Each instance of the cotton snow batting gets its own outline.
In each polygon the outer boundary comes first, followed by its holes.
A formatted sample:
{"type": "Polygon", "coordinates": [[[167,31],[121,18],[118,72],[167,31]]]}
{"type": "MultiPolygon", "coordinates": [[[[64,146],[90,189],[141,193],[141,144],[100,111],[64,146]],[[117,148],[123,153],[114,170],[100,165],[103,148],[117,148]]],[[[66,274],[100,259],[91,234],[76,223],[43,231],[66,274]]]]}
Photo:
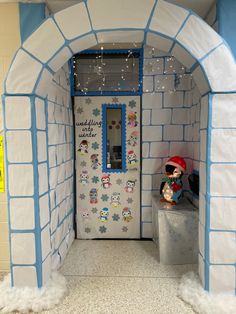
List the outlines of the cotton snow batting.
{"type": "Polygon", "coordinates": [[[66,281],[64,277],[57,272],[53,272],[50,280],[49,280],[45,286],[39,289],[38,288],[22,287],[23,288],[15,287],[11,287],[10,273],[5,277],[3,282],[0,282],[0,309],[2,313],[7,313],[15,311],[19,311],[21,313],[27,313],[31,311],[36,312],[40,312],[43,310],[51,309],[60,302],[66,291],[66,281]]]}
{"type": "Polygon", "coordinates": [[[220,293],[220,294],[206,292],[202,287],[198,276],[192,272],[189,272],[182,277],[179,287],[179,291],[178,295],[182,300],[191,305],[196,312],[200,314],[236,314],[236,296],[232,295],[220,293]]]}

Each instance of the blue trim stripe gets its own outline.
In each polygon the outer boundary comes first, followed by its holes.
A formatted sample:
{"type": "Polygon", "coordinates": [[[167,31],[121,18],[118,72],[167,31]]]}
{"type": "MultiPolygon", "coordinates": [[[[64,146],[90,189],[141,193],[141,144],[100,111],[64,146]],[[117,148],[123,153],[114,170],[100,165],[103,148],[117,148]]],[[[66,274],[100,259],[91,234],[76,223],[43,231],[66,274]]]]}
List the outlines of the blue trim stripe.
{"type": "Polygon", "coordinates": [[[20,1],[19,5],[19,9],[20,27],[21,42],[23,43],[38,27],[44,20],[45,18],[45,10],[46,4],[44,3],[21,3],[20,1]]]}
{"type": "Polygon", "coordinates": [[[149,18],[145,29],[145,33],[143,43],[147,44],[146,43],[147,35],[149,28],[150,25],[155,11],[157,6],[158,0],[155,0],[155,2],[151,11],[150,17],[149,18]]]}
{"type": "Polygon", "coordinates": [[[211,189],[210,185],[211,171],[211,145],[212,113],[212,96],[213,95],[209,94],[208,101],[208,118],[207,139],[207,143],[206,164],[206,197],[205,195],[206,201],[205,222],[205,290],[209,291],[209,275],[210,255],[210,245],[209,241],[210,223],[210,197],[211,189]]]}
{"type": "Polygon", "coordinates": [[[35,205],[34,203],[35,209],[35,246],[37,275],[38,287],[42,287],[42,255],[41,236],[40,221],[39,200],[39,183],[38,164],[37,159],[38,161],[38,147],[37,138],[36,117],[36,105],[35,100],[36,98],[32,99],[31,97],[31,105],[32,109],[31,113],[32,125],[32,144],[33,156],[34,178],[34,199],[35,205]]]}
{"type": "Polygon", "coordinates": [[[102,104],[102,171],[105,173],[123,173],[127,172],[126,161],[126,105],[124,104],[102,104]],[[121,125],[122,139],[121,137],[122,145],[122,168],[120,169],[113,169],[107,168],[107,109],[121,109],[121,125]]]}

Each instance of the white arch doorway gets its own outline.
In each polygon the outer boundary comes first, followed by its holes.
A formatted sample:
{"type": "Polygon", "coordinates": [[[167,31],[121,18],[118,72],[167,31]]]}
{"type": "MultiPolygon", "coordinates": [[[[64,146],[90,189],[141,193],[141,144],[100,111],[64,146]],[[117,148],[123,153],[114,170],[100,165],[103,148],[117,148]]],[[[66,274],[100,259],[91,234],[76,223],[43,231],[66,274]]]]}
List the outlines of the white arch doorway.
{"type": "MultiPolygon", "coordinates": [[[[201,110],[205,141],[201,141],[202,158],[200,169],[200,219],[201,225],[200,234],[199,273],[205,290],[216,291],[235,291],[235,262],[232,253],[233,243],[232,220],[234,220],[232,208],[233,199],[236,194],[233,173],[235,169],[234,138],[233,130],[236,125],[236,121],[233,115],[236,89],[236,66],[231,52],[220,36],[192,12],[164,1],[150,0],[144,2],[140,0],[118,1],[112,0],[88,0],[59,12],[45,20],[42,24],[23,44],[16,54],[11,66],[5,82],[4,109],[6,139],[10,132],[24,140],[23,152],[17,145],[17,151],[7,142],[7,157],[8,195],[10,216],[11,262],[12,284],[18,287],[25,283],[25,275],[27,271],[28,284],[41,287],[49,279],[52,267],[50,257],[52,240],[50,233],[48,167],[48,143],[45,138],[44,158],[39,158],[42,137],[46,138],[49,131],[45,124],[45,110],[48,100],[48,87],[54,75],[72,55],[100,43],[119,42],[134,42],[147,44],[165,51],[169,51],[186,66],[192,68],[194,78],[201,92],[210,101],[201,110]],[[13,226],[14,218],[19,208],[26,207],[25,213],[32,216],[31,226],[26,226],[23,219],[13,226]],[[19,248],[18,242],[24,242],[24,246],[19,248]],[[219,226],[214,222],[221,220],[219,226]],[[224,144],[224,153],[221,152],[224,144]]],[[[68,249],[73,237],[69,212],[54,240],[62,243],[65,238],[65,244],[68,249]]],[[[73,174],[65,179],[59,187],[69,195],[72,188],[73,174]]],[[[53,131],[64,132],[57,125],[53,131]]],[[[67,165],[70,173],[72,165],[67,165]]]]}

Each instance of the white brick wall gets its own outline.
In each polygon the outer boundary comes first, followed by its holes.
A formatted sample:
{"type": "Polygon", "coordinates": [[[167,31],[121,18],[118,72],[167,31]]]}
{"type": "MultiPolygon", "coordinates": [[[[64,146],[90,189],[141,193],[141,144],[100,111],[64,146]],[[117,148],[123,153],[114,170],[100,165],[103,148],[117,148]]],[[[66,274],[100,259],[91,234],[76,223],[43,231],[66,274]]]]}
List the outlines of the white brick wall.
{"type": "Polygon", "coordinates": [[[152,112],[152,117],[151,121],[152,125],[163,125],[170,124],[171,122],[172,113],[171,109],[153,109],[152,112]]]}
{"type": "Polygon", "coordinates": [[[73,162],[72,157],[73,147],[72,136],[73,132],[72,117],[72,110],[70,102],[70,97],[69,86],[67,85],[69,72],[67,66],[65,66],[57,72],[49,89],[48,116],[48,134],[49,167],[50,204],[51,216],[51,228],[52,256],[52,263],[54,268],[58,268],[61,261],[63,260],[57,257],[61,255],[65,256],[69,248],[66,242],[66,237],[74,237],[72,236],[73,231],[72,220],[73,198],[73,184],[71,177],[73,174],[73,162]],[[70,216],[66,215],[71,212],[70,216]]]}
{"type": "Polygon", "coordinates": [[[183,126],[181,125],[165,125],[164,128],[163,135],[163,139],[166,141],[183,141],[183,126]]]}
{"type": "MultiPolygon", "coordinates": [[[[151,207],[151,197],[152,193],[159,193],[160,184],[163,176],[164,167],[165,163],[170,156],[179,155],[185,158],[188,170],[183,178],[185,189],[189,189],[188,182],[188,174],[194,170],[199,171],[199,140],[200,128],[199,124],[200,120],[200,104],[201,96],[197,88],[191,75],[186,71],[185,67],[174,58],[165,53],[154,50],[149,47],[144,50],[144,68],[144,93],[142,97],[143,119],[142,125],[143,149],[143,160],[142,167],[143,175],[142,179],[143,191],[143,199],[142,203],[143,207],[142,221],[147,222],[147,213],[151,207]],[[163,72],[159,72],[162,68],[163,72]]],[[[143,236],[149,234],[151,225],[147,223],[143,225],[143,236]]]]}

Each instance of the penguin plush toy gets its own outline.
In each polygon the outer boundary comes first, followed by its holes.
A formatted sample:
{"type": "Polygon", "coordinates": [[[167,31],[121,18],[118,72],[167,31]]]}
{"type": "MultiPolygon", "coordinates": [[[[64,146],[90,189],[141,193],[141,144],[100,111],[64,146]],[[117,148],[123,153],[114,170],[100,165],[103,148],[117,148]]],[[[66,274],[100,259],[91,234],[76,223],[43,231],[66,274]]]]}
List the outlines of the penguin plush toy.
{"type": "Polygon", "coordinates": [[[164,178],[162,180],[160,188],[160,193],[162,197],[160,201],[169,203],[172,205],[176,205],[182,196],[183,184],[181,179],[183,175],[186,170],[186,164],[184,160],[184,159],[179,156],[173,156],[166,162],[165,167],[166,174],[164,178]]]}

